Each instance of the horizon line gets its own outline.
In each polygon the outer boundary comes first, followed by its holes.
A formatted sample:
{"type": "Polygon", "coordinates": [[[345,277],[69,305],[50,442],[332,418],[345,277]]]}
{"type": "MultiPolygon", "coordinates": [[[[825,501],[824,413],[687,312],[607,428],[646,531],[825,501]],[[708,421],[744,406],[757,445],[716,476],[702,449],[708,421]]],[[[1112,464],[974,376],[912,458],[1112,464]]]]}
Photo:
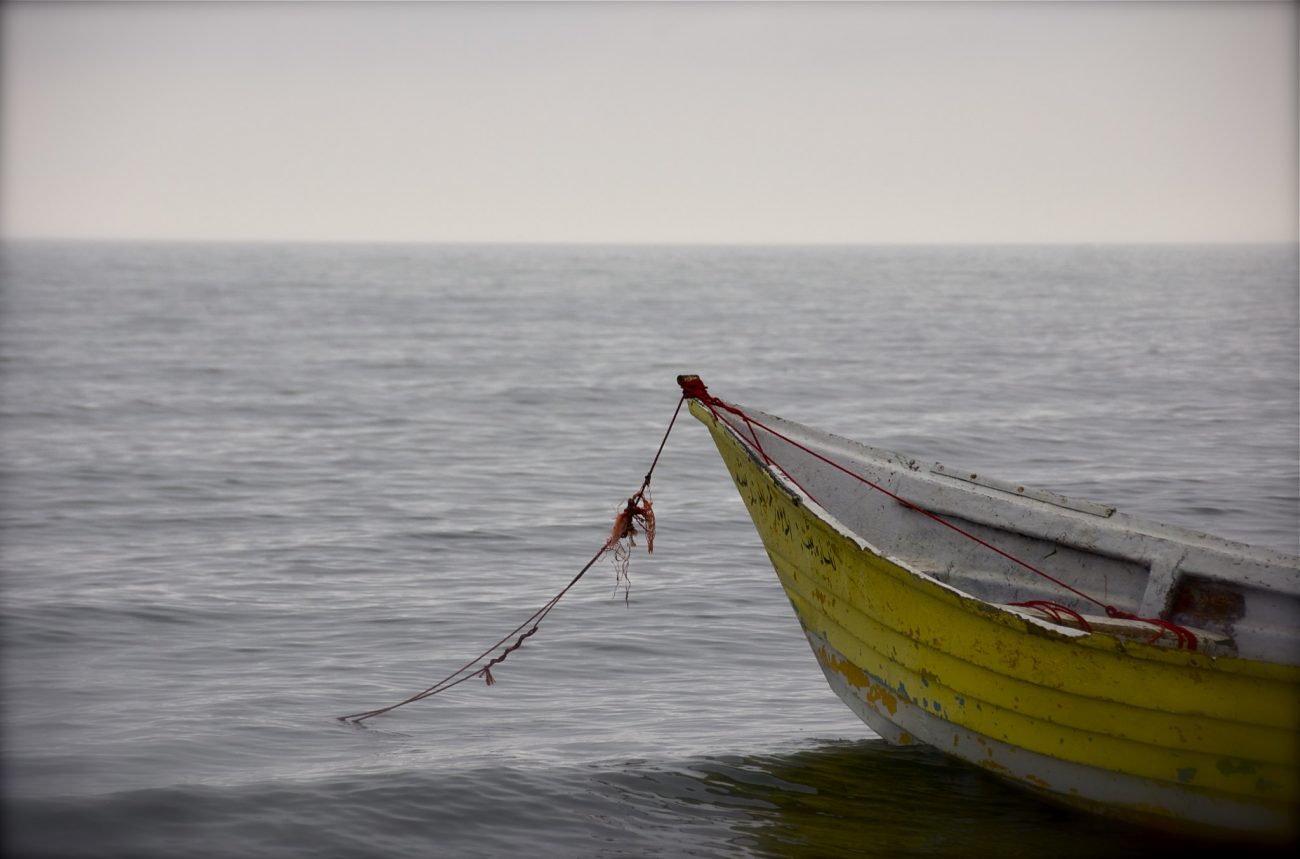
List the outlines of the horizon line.
{"type": "Polygon", "coordinates": [[[1300,245],[1300,236],[1294,239],[1162,239],[972,240],[968,239],[900,240],[642,240],[638,239],[542,240],[518,239],[384,239],[362,238],[330,239],[293,238],[237,238],[69,236],[7,236],[0,234],[0,244],[42,243],[49,244],[123,244],[294,245],[440,246],[593,247],[718,247],[751,248],[775,247],[792,248],[908,247],[1058,247],[1107,246],[1199,246],[1300,245]]]}

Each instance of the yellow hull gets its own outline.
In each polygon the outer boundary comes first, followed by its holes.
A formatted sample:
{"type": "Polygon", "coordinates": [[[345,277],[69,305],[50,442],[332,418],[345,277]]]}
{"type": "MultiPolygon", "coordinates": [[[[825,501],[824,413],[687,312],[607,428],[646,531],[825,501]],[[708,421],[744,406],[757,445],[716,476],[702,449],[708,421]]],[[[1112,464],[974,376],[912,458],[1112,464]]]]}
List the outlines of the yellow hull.
{"type": "Polygon", "coordinates": [[[1059,630],[973,597],[871,551],[783,481],[706,408],[692,400],[692,412],[708,426],[832,688],[878,733],[896,743],[924,742],[1021,783],[1085,805],[1125,815],[1294,837],[1300,788],[1300,667],[1156,646],[1104,634],[1059,630]]]}

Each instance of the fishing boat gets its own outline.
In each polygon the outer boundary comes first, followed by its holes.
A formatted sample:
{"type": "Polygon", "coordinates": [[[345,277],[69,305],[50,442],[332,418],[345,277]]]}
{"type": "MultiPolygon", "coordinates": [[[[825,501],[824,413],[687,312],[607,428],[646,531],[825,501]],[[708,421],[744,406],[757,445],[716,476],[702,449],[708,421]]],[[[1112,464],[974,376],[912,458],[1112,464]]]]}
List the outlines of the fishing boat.
{"type": "Polygon", "coordinates": [[[871,447],[713,397],[696,376],[678,378],[693,415],[707,426],[745,504],[830,688],[877,734],[896,745],[924,743],[1025,786],[1092,810],[1146,822],[1294,840],[1300,795],[1300,557],[1126,515],[1112,506],[1076,499],[871,447]]]}

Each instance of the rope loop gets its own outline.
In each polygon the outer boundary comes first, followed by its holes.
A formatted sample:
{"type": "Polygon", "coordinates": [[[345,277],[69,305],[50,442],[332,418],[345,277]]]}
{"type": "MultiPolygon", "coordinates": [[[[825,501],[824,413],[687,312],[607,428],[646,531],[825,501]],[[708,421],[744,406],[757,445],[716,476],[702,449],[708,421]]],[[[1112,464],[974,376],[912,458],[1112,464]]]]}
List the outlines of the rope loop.
{"type": "Polygon", "coordinates": [[[1198,644],[1198,639],[1196,635],[1186,628],[1174,623],[1158,618],[1144,617],[1107,605],[1104,610],[1111,618],[1137,621],[1146,623],[1159,627],[1155,635],[1149,639],[1147,643],[1154,643],[1160,639],[1166,630],[1174,634],[1177,640],[1177,645],[1180,649],[1197,650],[1198,644]]]}
{"type": "Polygon", "coordinates": [[[1009,603],[1008,605],[1037,609],[1047,615],[1055,622],[1062,623],[1066,616],[1073,618],[1084,632],[1092,632],[1092,627],[1080,613],[1064,605],[1046,600],[1031,600],[1023,602],[1009,603]]]}

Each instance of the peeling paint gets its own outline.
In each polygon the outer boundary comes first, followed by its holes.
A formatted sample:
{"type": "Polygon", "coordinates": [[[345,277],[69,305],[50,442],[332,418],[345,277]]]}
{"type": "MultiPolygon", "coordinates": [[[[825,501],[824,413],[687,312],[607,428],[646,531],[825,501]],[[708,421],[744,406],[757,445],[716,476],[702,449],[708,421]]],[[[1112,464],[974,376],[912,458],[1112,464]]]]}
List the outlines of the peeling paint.
{"type": "Polygon", "coordinates": [[[872,684],[867,694],[866,701],[869,705],[881,704],[888,710],[891,715],[896,714],[897,708],[897,699],[891,694],[884,687],[877,684],[872,684]]]}
{"type": "Polygon", "coordinates": [[[1245,774],[1253,774],[1257,772],[1258,768],[1256,763],[1248,760],[1227,758],[1222,758],[1215,763],[1218,771],[1224,775],[1245,774]]]}
{"type": "Polygon", "coordinates": [[[879,709],[878,705],[883,706],[891,716],[897,714],[898,698],[883,685],[872,680],[870,676],[860,668],[830,652],[825,648],[820,648],[817,653],[819,659],[841,677],[847,684],[860,691],[865,690],[864,701],[875,709],[879,709]]]}

